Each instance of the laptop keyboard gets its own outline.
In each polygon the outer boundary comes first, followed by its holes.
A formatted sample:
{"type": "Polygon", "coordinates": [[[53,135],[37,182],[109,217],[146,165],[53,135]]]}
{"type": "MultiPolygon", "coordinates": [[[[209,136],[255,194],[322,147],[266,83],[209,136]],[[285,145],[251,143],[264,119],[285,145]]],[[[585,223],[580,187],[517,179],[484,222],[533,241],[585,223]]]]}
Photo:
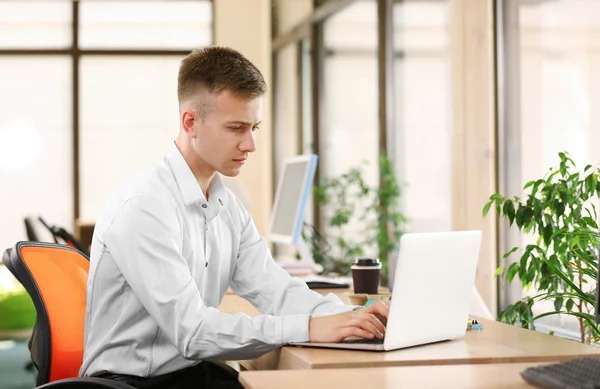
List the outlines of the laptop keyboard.
{"type": "Polygon", "coordinates": [[[339,343],[350,344],[382,344],[384,343],[384,339],[377,339],[379,338],[369,339],[363,338],[363,339],[343,340],[339,343]]]}

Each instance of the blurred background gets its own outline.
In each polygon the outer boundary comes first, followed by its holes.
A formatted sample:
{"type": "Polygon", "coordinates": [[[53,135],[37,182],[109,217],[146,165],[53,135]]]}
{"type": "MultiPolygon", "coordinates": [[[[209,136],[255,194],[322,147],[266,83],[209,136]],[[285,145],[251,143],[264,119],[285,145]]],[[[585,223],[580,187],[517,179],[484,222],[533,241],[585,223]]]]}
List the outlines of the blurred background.
{"type": "MultiPolygon", "coordinates": [[[[286,157],[313,152],[319,156],[317,180],[338,176],[360,164],[366,184],[380,186],[380,156],[389,160],[400,189],[399,209],[406,218],[404,232],[483,229],[484,239],[475,286],[493,316],[533,291],[495,275],[505,252],[535,241],[536,236],[517,230],[492,212],[484,217],[482,211],[491,194],[520,195],[526,182],[539,179],[560,162],[559,152],[567,152],[579,168],[600,162],[600,0],[170,0],[126,1],[72,0],[0,1],[0,250],[28,238],[24,220],[33,217],[40,241],[53,237],[36,219],[39,215],[52,226],[59,226],[85,241],[107,196],[133,171],[159,158],[178,131],[176,87],[178,62],[194,48],[213,44],[230,46],[240,51],[258,66],[270,86],[264,105],[264,123],[257,134],[258,148],[238,178],[227,182],[249,208],[261,233],[266,234],[276,185],[286,157]]],[[[26,345],[8,338],[0,344],[0,375],[17,368],[15,355],[27,359],[26,345]]],[[[539,321],[537,329],[576,338],[579,323],[570,316],[552,316],[539,321]]],[[[327,231],[326,208],[312,200],[305,219],[327,231]]],[[[21,377],[0,379],[0,388],[30,388],[34,382],[26,372],[21,377]]],[[[16,288],[0,265],[0,298],[16,288]]],[[[359,219],[349,224],[345,234],[360,235],[364,230],[359,219]]],[[[0,311],[0,327],[7,316],[0,311]]]]}

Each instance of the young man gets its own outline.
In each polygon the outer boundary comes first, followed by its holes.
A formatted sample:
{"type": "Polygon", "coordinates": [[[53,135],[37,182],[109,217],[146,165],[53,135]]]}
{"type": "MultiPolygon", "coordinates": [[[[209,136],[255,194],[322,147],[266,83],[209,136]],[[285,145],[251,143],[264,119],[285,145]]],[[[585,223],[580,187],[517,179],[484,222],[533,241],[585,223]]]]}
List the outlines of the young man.
{"type": "Polygon", "coordinates": [[[105,377],[126,382],[140,388],[166,388],[239,387],[236,373],[206,360],[237,360],[255,357],[287,343],[300,341],[335,342],[350,336],[382,338],[386,328],[377,317],[387,318],[388,307],[381,303],[359,310],[343,304],[335,295],[322,296],[308,289],[303,281],[291,277],[274,262],[250,215],[235,196],[224,187],[220,175],[236,176],[256,146],[254,136],[260,124],[266,84],[258,69],[238,52],[228,48],[212,47],[191,53],[182,61],[178,78],[178,95],[180,111],[180,130],[175,142],[169,145],[163,159],[132,177],[109,202],[98,218],[94,233],[88,282],[84,356],[80,375],[105,377]],[[221,313],[217,308],[228,288],[252,303],[263,314],[253,317],[221,313]]]}

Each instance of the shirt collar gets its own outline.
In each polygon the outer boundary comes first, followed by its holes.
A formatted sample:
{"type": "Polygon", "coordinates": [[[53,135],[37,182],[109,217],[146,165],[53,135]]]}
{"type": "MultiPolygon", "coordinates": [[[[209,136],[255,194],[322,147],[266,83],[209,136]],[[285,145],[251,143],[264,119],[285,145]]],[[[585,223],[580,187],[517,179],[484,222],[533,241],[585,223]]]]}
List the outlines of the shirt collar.
{"type": "Polygon", "coordinates": [[[186,206],[198,203],[206,211],[209,207],[214,210],[218,210],[226,208],[226,190],[219,173],[216,173],[209,186],[209,200],[207,201],[196,178],[174,142],[172,142],[167,150],[165,158],[172,171],[176,181],[184,203],[186,206]]]}

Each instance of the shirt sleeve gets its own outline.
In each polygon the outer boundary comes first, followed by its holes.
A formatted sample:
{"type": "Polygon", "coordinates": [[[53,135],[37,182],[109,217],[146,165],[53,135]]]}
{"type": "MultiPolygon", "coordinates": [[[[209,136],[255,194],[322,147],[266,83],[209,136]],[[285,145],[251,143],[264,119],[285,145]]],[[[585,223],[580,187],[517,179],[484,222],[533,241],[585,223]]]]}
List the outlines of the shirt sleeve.
{"type": "Polygon", "coordinates": [[[309,289],[304,281],[296,277],[292,277],[274,261],[264,238],[260,236],[249,213],[239,204],[242,221],[241,237],[238,258],[231,285],[231,289],[237,294],[251,302],[261,313],[284,318],[281,337],[284,344],[292,342],[301,342],[309,340],[308,327],[308,319],[310,315],[315,317],[351,311],[358,307],[346,305],[334,294],[322,295],[309,289]]]}
{"type": "Polygon", "coordinates": [[[226,314],[204,304],[197,286],[181,253],[182,233],[175,207],[149,195],[143,195],[127,200],[103,236],[104,244],[111,253],[121,273],[142,304],[168,338],[185,358],[195,360],[216,359],[246,359],[255,357],[283,344],[288,339],[304,339],[306,329],[304,325],[308,320],[308,314],[300,309],[292,310],[284,317],[266,314],[253,317],[243,314],[226,314]]]}

